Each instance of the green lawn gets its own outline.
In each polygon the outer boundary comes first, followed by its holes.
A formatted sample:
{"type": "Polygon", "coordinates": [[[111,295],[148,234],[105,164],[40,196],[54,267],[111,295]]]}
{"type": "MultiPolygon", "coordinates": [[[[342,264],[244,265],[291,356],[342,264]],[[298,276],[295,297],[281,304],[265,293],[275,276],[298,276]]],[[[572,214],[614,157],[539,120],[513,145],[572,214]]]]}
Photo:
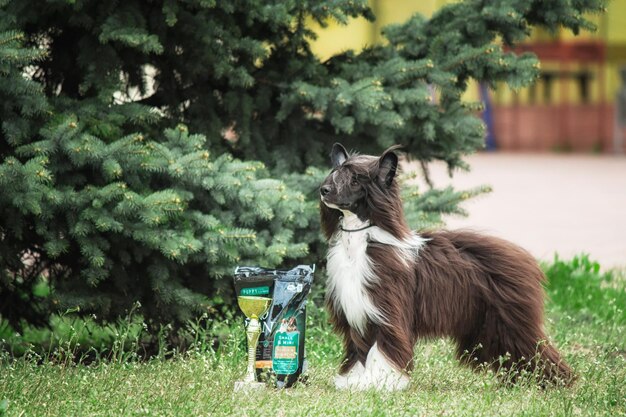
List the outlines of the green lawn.
{"type": "Polygon", "coordinates": [[[557,262],[547,267],[550,278],[547,327],[553,339],[579,377],[574,387],[542,390],[529,383],[511,387],[502,386],[490,372],[474,372],[458,365],[454,359],[452,345],[444,340],[420,343],[416,348],[416,366],[408,391],[392,393],[366,392],[344,392],[335,390],[331,382],[340,353],[339,342],[330,331],[323,311],[314,305],[310,308],[307,347],[310,366],[308,384],[281,391],[271,389],[250,393],[233,393],[233,383],[243,375],[245,358],[242,330],[235,324],[230,325],[232,335],[225,337],[218,351],[198,349],[168,360],[135,361],[131,360],[99,361],[91,365],[54,364],[50,359],[39,365],[36,357],[10,359],[4,354],[0,369],[0,415],[23,416],[134,416],[234,415],[239,416],[346,416],[391,415],[396,416],[453,415],[507,416],[626,415],[626,295],[623,277],[613,274],[600,274],[594,264],[583,258],[568,263],[557,262]]]}

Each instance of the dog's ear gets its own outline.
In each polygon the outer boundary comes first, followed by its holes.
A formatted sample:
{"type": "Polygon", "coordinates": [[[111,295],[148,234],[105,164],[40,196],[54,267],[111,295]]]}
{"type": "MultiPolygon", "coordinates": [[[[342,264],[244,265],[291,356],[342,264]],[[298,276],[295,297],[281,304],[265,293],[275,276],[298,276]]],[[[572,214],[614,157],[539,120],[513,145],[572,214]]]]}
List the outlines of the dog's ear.
{"type": "Polygon", "coordinates": [[[396,173],[398,164],[398,157],[394,151],[402,146],[397,145],[388,149],[383,153],[379,159],[379,163],[378,178],[380,184],[388,187],[391,185],[396,173]]]}
{"type": "Polygon", "coordinates": [[[335,143],[332,148],[331,152],[331,156],[332,168],[336,168],[342,165],[348,158],[348,154],[345,148],[339,143],[335,143]]]}

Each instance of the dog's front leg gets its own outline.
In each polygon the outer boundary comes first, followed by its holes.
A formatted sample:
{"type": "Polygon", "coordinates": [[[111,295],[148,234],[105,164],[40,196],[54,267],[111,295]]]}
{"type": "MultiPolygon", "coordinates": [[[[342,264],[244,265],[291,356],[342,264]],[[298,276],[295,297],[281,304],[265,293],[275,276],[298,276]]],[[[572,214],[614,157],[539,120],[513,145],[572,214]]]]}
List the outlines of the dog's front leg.
{"type": "Polygon", "coordinates": [[[402,390],[407,388],[410,380],[408,374],[396,364],[390,360],[387,353],[382,350],[380,345],[376,342],[369,351],[366,362],[365,370],[360,383],[365,389],[370,388],[393,391],[394,390],[402,390]]]}
{"type": "Polygon", "coordinates": [[[414,342],[409,329],[409,324],[404,320],[402,315],[396,316],[390,314],[389,323],[395,323],[395,326],[379,326],[376,339],[367,356],[363,378],[366,380],[365,385],[371,388],[389,390],[402,390],[407,388],[410,379],[407,372],[413,365],[413,348],[414,342]]]}
{"type": "Polygon", "coordinates": [[[353,329],[349,329],[344,335],[344,341],[345,357],[339,370],[339,374],[335,376],[334,382],[336,389],[359,389],[364,388],[368,385],[367,380],[364,375],[366,359],[372,343],[372,337],[363,337],[353,329]]]}
{"type": "Polygon", "coordinates": [[[363,364],[359,361],[358,361],[352,365],[352,367],[345,373],[341,373],[335,376],[334,380],[334,384],[337,389],[348,389],[354,387],[358,387],[363,379],[363,376],[365,372],[365,368],[363,364]]]}

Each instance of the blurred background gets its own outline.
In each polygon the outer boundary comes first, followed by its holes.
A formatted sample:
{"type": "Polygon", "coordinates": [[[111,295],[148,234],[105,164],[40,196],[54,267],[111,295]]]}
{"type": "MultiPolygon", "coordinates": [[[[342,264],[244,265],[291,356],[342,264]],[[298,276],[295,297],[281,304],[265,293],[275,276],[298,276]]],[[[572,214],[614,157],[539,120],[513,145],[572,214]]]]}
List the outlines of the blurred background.
{"type": "MultiPolygon", "coordinates": [[[[483,102],[485,109],[482,116],[487,128],[486,150],[495,152],[484,152],[466,158],[472,170],[449,176],[444,163],[430,163],[431,180],[438,186],[452,185],[457,189],[466,189],[480,185],[490,185],[494,192],[469,200],[464,205],[469,217],[452,216],[445,219],[447,227],[474,229],[515,241],[541,260],[551,260],[556,253],[565,258],[584,252],[607,268],[625,268],[626,261],[626,161],[624,157],[626,125],[626,1],[611,1],[605,14],[589,17],[599,28],[593,33],[583,31],[577,37],[565,28],[553,33],[535,27],[530,38],[514,50],[520,53],[528,51],[537,55],[541,62],[541,76],[534,85],[515,91],[502,83],[494,91],[474,82],[463,99],[483,102]]],[[[346,49],[356,49],[382,42],[381,29],[388,24],[400,23],[416,12],[430,17],[439,8],[454,1],[440,0],[415,1],[405,0],[372,0],[370,4],[378,18],[373,24],[363,19],[354,19],[347,27],[330,22],[324,29],[311,23],[318,35],[312,49],[322,60],[346,49]]],[[[404,170],[421,172],[417,163],[408,163],[404,170]]]]}
{"type": "MultiPolygon", "coordinates": [[[[595,33],[583,32],[576,36],[564,28],[553,34],[534,27],[530,39],[514,50],[518,52],[532,51],[541,60],[541,77],[533,86],[514,91],[504,85],[491,92],[476,83],[466,93],[466,100],[481,100],[487,105],[483,116],[488,128],[487,149],[526,151],[565,151],[621,153],[626,149],[624,137],[626,122],[626,1],[610,1],[607,13],[588,17],[599,27],[595,33]]],[[[353,19],[347,27],[331,22],[325,29],[311,23],[319,37],[313,44],[313,50],[322,60],[346,49],[359,50],[365,46],[383,42],[380,30],[386,25],[403,22],[415,12],[429,17],[439,8],[455,1],[449,0],[371,0],[370,4],[377,18],[376,22],[369,22],[364,19],[353,19]]]]}

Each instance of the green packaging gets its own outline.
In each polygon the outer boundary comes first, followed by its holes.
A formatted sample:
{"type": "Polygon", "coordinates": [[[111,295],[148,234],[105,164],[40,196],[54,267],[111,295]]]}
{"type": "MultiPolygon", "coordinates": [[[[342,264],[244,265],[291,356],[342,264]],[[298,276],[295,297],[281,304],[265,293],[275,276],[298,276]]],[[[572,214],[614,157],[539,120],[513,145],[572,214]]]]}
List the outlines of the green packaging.
{"type": "Polygon", "coordinates": [[[257,376],[261,381],[269,376],[275,376],[276,386],[280,388],[292,386],[307,368],[305,345],[306,307],[307,297],[311,288],[315,266],[300,265],[290,270],[283,270],[244,266],[236,268],[234,275],[234,284],[237,295],[269,297],[273,300],[268,311],[260,320],[262,328],[256,352],[256,368],[257,376]]]}

